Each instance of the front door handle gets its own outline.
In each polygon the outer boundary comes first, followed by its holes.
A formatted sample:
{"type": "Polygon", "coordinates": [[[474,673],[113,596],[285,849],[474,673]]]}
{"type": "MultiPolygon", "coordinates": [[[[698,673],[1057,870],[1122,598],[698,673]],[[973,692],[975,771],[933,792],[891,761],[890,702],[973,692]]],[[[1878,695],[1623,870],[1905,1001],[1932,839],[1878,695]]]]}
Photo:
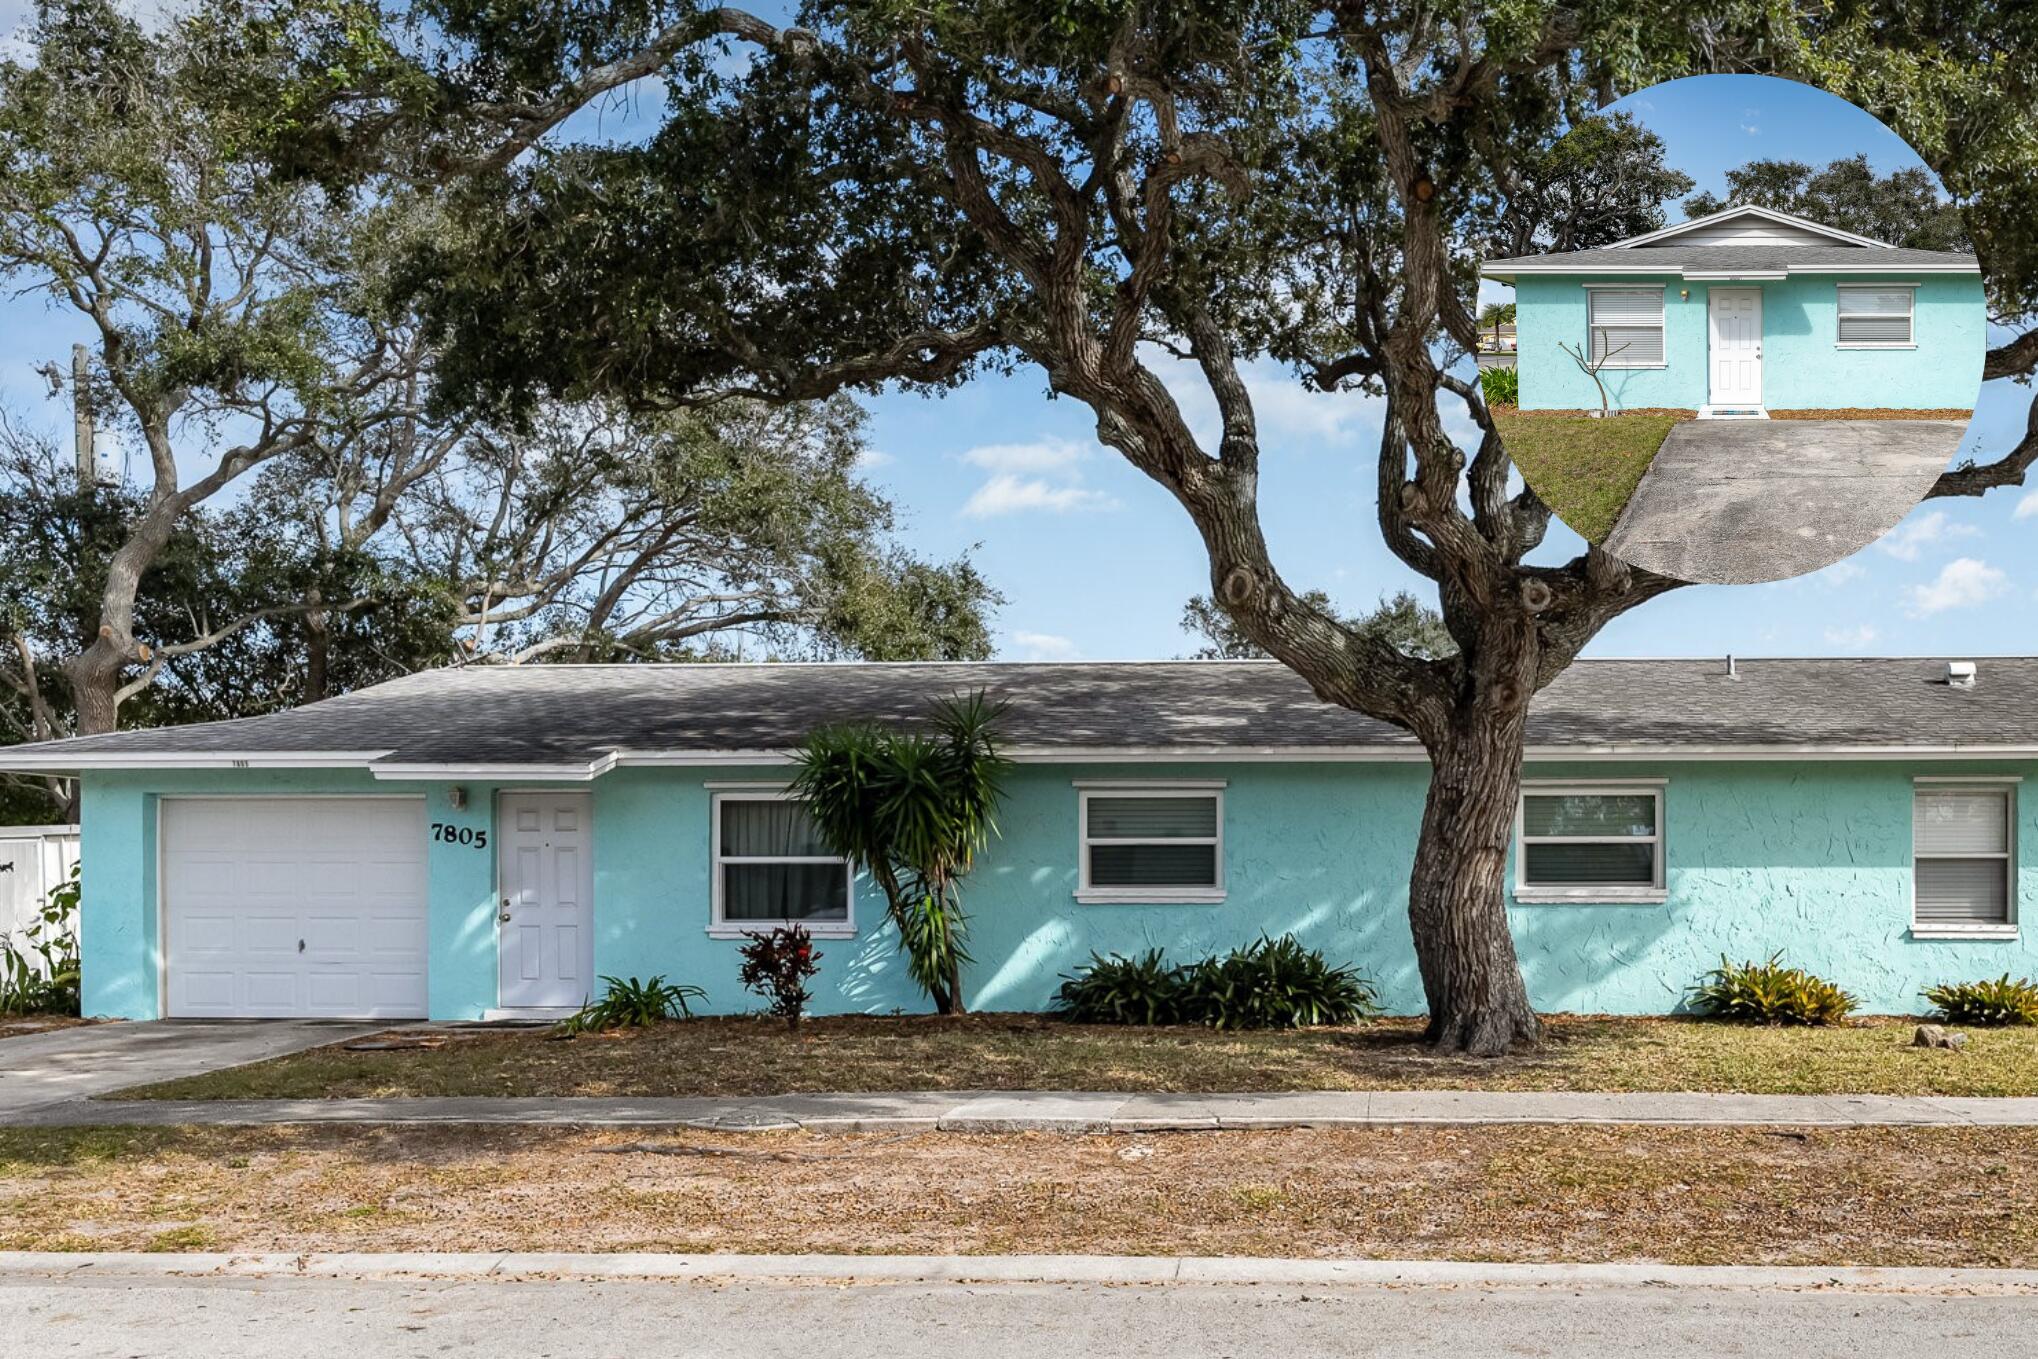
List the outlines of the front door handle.
{"type": "Polygon", "coordinates": [[[507,922],[511,919],[510,904],[510,900],[506,898],[502,902],[498,917],[499,921],[507,922]]]}

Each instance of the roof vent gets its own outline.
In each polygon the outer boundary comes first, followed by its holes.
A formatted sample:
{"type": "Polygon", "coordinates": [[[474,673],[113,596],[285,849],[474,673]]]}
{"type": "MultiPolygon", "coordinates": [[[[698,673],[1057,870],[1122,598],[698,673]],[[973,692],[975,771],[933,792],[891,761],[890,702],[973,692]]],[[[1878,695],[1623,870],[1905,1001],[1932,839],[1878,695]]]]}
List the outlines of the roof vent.
{"type": "Polygon", "coordinates": [[[1947,664],[1947,682],[1950,687],[1970,689],[1975,687],[1977,678],[1977,665],[1970,661],[1952,661],[1947,664]]]}
{"type": "Polygon", "coordinates": [[[1733,654],[1727,654],[1726,659],[1726,677],[1732,680],[1739,680],[1739,675],[1736,660],[1733,654]]]}

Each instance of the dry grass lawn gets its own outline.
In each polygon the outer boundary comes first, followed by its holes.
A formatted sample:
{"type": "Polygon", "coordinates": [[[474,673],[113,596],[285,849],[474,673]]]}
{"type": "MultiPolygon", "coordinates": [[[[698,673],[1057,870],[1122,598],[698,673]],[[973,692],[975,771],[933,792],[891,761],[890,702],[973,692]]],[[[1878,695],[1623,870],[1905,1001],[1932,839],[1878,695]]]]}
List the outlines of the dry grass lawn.
{"type": "Polygon", "coordinates": [[[726,1134],[497,1128],[324,1127],[0,1130],[0,1248],[204,1250],[615,1250],[902,1253],[1081,1252],[1465,1259],[2038,1266],[2038,1129],[1707,1130],[1654,1128],[1435,1128],[1085,1136],[726,1134]]]}
{"type": "Polygon", "coordinates": [[[706,1019],[562,1040],[541,1029],[456,1029],[438,1048],[356,1052],[335,1046],[127,1092],[123,1096],[194,1099],[465,1096],[745,1096],[826,1091],[1045,1089],[1191,1093],[1386,1089],[1633,1090],[1932,1095],[2038,1095],[2038,1029],[1973,1030],[1965,1052],[1912,1048],[1912,1020],[1879,1020],[1820,1030],[1753,1028],[1692,1020],[1552,1015],[1543,1049],[1495,1061],[1433,1058],[1420,1044],[1417,1020],[1385,1020],[1355,1028],[1249,1033],[1075,1025],[1032,1014],[986,1014],[963,1019],[843,1017],[811,1021],[796,1034],[762,1017],[706,1019]]]}
{"type": "Polygon", "coordinates": [[[1564,523],[1590,542],[1599,543],[1610,533],[1672,427],[1696,416],[1694,411],[1667,409],[1632,410],[1601,419],[1580,411],[1526,411],[1499,407],[1491,412],[1505,449],[1527,483],[1564,523]]]}

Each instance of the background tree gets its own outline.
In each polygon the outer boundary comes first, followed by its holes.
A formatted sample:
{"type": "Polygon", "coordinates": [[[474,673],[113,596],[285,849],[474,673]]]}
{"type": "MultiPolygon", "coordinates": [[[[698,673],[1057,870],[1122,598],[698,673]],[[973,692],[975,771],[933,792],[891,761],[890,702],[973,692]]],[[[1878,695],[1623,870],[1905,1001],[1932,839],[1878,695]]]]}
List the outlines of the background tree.
{"type": "Polygon", "coordinates": [[[864,414],[847,398],[783,406],[744,401],[636,418],[616,407],[545,405],[518,427],[492,428],[469,439],[460,456],[440,464],[394,512],[414,573],[445,582],[454,600],[463,651],[472,658],[503,661],[671,659],[723,654],[745,635],[757,637],[776,655],[857,656],[880,660],[979,659],[992,651],[986,615],[998,598],[965,557],[941,564],[915,556],[896,541],[894,506],[858,475],[864,414]]]}
{"type": "MultiPolygon", "coordinates": [[[[1953,0],[1925,11],[1899,0],[1798,7],[1771,0],[1666,6],[1288,4],[1265,0],[1185,7],[1117,0],[1053,10],[1014,0],[919,8],[882,0],[814,0],[788,28],[734,7],[577,8],[539,26],[508,10],[442,0],[405,10],[437,120],[461,113],[413,173],[457,180],[459,232],[429,244],[413,279],[437,332],[452,343],[440,374],[487,411],[516,413],[548,393],[599,393],[670,409],[746,396],[785,403],[890,381],[940,388],[988,367],[1028,365],[1095,415],[1099,436],[1180,503],[1206,545],[1213,597],[1246,634],[1331,701],[1411,730],[1429,754],[1430,782],[1410,880],[1410,926],[1439,1049],[1494,1053],[1539,1033],[1507,928],[1503,880],[1530,702],[1610,620],[1680,586],[1592,550],[1565,563],[1531,562],[1550,516],[1531,492],[1509,493],[1509,465],[1475,386],[1446,363],[1477,341],[1470,309],[1478,260],[1524,166],[1619,91],[1702,70],[1767,70],[1808,78],[1863,105],[1907,136],[1964,204],[1999,317],[2038,311],[2038,232],[2028,212],[2034,91],[2027,80],[2038,18],[2001,0],[1953,0]],[[1383,540],[1407,567],[1434,581],[1455,654],[1426,660],[1344,624],[1276,571],[1256,502],[1261,438],[1241,365],[1260,355],[1287,362],[1307,384],[1384,398],[1376,513],[1383,540]],[[578,141],[563,125],[589,103],[647,77],[660,82],[662,124],[638,142],[578,141]],[[1214,444],[1198,441],[1161,374],[1177,362],[1206,387],[1222,418],[1214,444]],[[1481,435],[1471,451],[1447,435],[1439,401],[1459,402],[1481,435]]],[[[310,45],[298,143],[329,139],[355,161],[407,151],[418,82],[386,74],[388,39],[333,38],[329,23],[310,45]],[[334,42],[364,47],[376,77],[334,87],[334,42]]],[[[2038,454],[2038,431],[2010,451],[1942,476],[1934,494],[1969,495],[2020,482],[2038,454]]],[[[1989,376],[2027,375],[2038,362],[2038,330],[1990,354],[1989,376]]]]}
{"type": "Polygon", "coordinates": [[[210,91],[217,74],[190,26],[174,25],[157,38],[100,0],[64,0],[44,6],[30,32],[32,61],[0,63],[0,277],[82,317],[94,335],[87,390],[69,394],[142,453],[146,479],[103,511],[79,507],[95,538],[90,601],[71,599],[72,626],[61,635],[14,631],[17,693],[45,666],[61,673],[72,724],[80,734],[114,730],[122,705],[151,686],[169,658],[196,654],[285,611],[315,612],[316,600],[269,604],[232,618],[208,611],[200,632],[174,610],[146,618],[138,611],[145,580],[196,514],[271,460],[324,442],[344,445],[412,415],[425,352],[416,335],[382,324],[368,249],[385,244],[401,208],[284,174],[258,153],[261,114],[225,107],[210,91]],[[55,651],[30,655],[24,645],[50,640],[55,651]]]}
{"type": "MultiPolygon", "coordinates": [[[[1440,615],[1406,590],[1384,598],[1370,615],[1343,618],[1345,626],[1379,637],[1406,654],[1429,660],[1453,654],[1456,646],[1440,615]]],[[[1194,659],[1267,659],[1267,655],[1209,596],[1195,595],[1185,604],[1181,621],[1183,629],[1206,640],[1192,655],[1194,659]]],[[[1302,596],[1310,606],[1335,615],[1333,600],[1323,590],[1308,590],[1302,596]]]]}
{"type": "Polygon", "coordinates": [[[1958,207],[1944,196],[1930,173],[1916,165],[1878,176],[1863,153],[1816,168],[1797,161],[1757,159],[1726,172],[1728,192],[1724,199],[1707,192],[1691,195],[1682,205],[1688,219],[1706,216],[1736,204],[1760,206],[1800,216],[1893,245],[1932,250],[1971,250],[1958,207]]]}
{"type": "Polygon", "coordinates": [[[1491,253],[1501,257],[1590,249],[1664,226],[1663,203],[1690,192],[1695,181],[1664,163],[1664,145],[1657,135],[1624,112],[1583,118],[1547,147],[1530,147],[1517,161],[1495,160],[1494,167],[1501,205],[1491,253]]]}

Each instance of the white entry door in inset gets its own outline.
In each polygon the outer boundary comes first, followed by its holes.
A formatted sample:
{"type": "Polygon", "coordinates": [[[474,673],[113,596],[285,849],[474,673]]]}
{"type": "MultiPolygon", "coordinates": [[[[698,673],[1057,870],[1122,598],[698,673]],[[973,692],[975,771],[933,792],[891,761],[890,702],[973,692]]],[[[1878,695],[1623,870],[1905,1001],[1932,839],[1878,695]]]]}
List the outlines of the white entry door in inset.
{"type": "Polygon", "coordinates": [[[499,800],[499,1007],[504,1009],[577,1008],[589,1000],[592,987],[592,929],[591,800],[585,793],[505,793],[499,800]]]}
{"type": "Polygon", "coordinates": [[[1763,397],[1762,346],[1762,293],[1756,288],[1712,288],[1709,297],[1709,404],[1714,407],[1760,407],[1763,397]]]}

